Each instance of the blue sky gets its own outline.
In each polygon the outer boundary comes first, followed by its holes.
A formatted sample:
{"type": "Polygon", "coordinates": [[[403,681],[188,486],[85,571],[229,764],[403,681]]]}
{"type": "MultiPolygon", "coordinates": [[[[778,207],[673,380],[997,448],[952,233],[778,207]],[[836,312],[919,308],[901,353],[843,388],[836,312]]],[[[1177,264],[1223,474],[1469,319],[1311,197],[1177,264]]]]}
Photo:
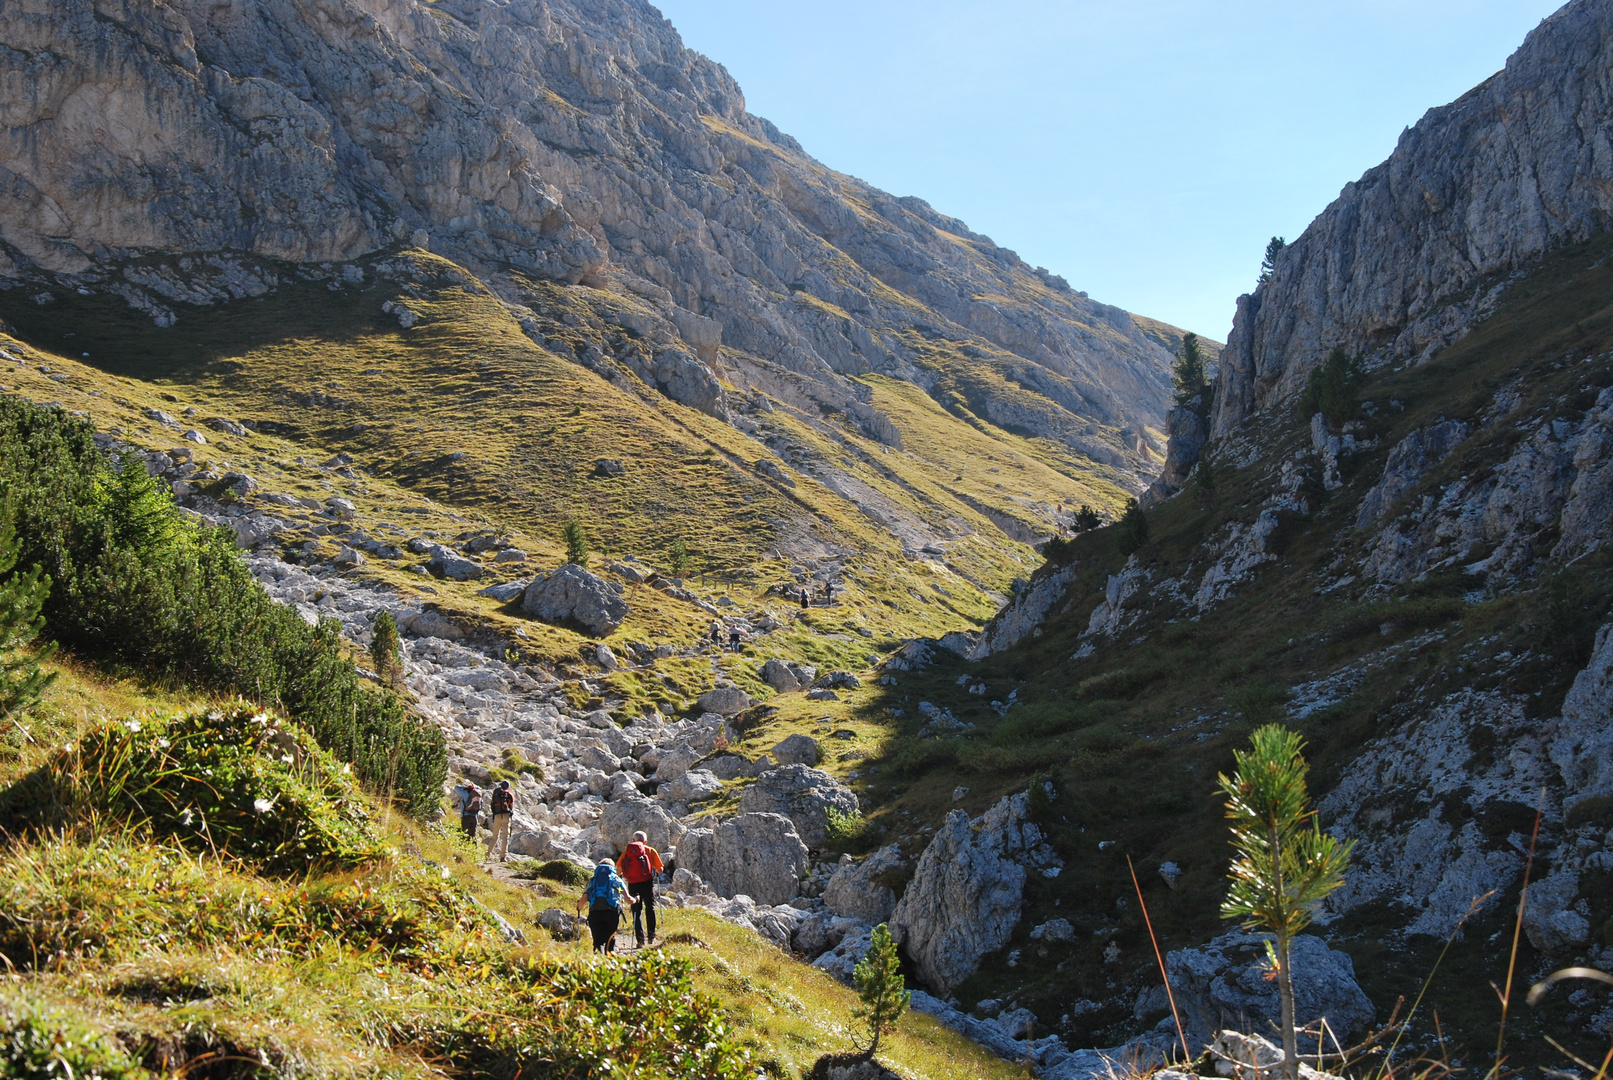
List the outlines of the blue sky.
{"type": "Polygon", "coordinates": [[[1294,237],[1352,180],[1387,156],[1404,128],[1493,74],[1558,0],[999,0],[654,0],[691,47],[723,63],[745,89],[748,107],[796,138],[820,161],[899,195],[917,195],[1098,299],[1223,339],[1238,295],[1251,288],[1269,236],[1294,237]]]}

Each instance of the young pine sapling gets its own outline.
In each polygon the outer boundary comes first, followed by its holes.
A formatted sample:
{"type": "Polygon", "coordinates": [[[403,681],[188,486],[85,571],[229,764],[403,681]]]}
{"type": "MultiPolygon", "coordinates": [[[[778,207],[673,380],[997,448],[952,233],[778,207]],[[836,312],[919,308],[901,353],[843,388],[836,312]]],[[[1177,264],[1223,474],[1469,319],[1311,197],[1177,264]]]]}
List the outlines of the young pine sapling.
{"type": "Polygon", "coordinates": [[[1279,985],[1285,1075],[1291,1080],[1298,1080],[1298,1056],[1293,982],[1289,963],[1292,938],[1311,923],[1317,905],[1341,884],[1353,843],[1322,832],[1315,812],[1310,806],[1306,783],[1308,767],[1302,755],[1303,742],[1298,734],[1274,723],[1254,730],[1249,751],[1235,751],[1235,775],[1218,777],[1230,820],[1235,854],[1229,873],[1232,882],[1221,917],[1242,919],[1245,928],[1269,930],[1276,940],[1266,948],[1279,985]]]}

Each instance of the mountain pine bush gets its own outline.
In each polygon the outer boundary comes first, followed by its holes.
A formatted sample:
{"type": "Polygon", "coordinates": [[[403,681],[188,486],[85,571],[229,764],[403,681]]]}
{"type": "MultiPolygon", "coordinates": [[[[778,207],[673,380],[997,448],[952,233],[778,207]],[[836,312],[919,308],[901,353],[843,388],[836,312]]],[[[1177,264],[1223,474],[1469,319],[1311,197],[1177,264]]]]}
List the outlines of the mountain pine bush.
{"type": "Polygon", "coordinates": [[[17,717],[37,702],[54,676],[41,670],[40,663],[56,652],[54,643],[35,652],[28,648],[43,627],[44,620],[40,613],[49,591],[49,584],[36,566],[25,572],[12,573],[16,568],[20,546],[8,521],[0,529],[0,575],[12,574],[0,584],[0,722],[17,722],[17,717]]]}
{"type": "Polygon", "coordinates": [[[157,837],[176,840],[193,850],[230,855],[266,871],[284,873],[350,868],[381,856],[380,840],[347,766],[319,748],[305,732],[241,701],[232,706],[188,715],[127,717],[88,730],[39,768],[0,793],[0,829],[11,834],[95,816],[129,821],[157,837]]]}
{"type": "Polygon", "coordinates": [[[13,509],[21,565],[38,564],[52,586],[43,607],[46,628],[64,647],[79,656],[217,692],[236,693],[283,712],[311,732],[320,745],[354,766],[364,784],[420,814],[437,807],[446,770],[446,742],[437,726],[409,714],[396,694],[366,687],[332,623],[310,628],[294,610],[273,602],[252,575],[227,529],[198,528],[186,522],[137,456],[126,455],[115,469],[95,446],[91,424],[8,396],[0,399],[0,486],[13,509]]]}

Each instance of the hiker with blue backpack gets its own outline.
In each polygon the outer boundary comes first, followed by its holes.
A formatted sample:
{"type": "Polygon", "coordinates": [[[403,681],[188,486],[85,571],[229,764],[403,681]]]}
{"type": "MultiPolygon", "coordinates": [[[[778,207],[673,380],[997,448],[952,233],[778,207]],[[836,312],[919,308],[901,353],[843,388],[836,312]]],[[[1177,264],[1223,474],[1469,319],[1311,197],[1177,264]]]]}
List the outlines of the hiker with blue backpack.
{"type": "Polygon", "coordinates": [[[615,934],[621,922],[620,906],[623,900],[635,906],[639,901],[630,894],[626,883],[617,875],[615,865],[608,859],[599,863],[579,902],[579,916],[584,903],[588,906],[588,924],[591,932],[594,952],[613,952],[615,934]]]}

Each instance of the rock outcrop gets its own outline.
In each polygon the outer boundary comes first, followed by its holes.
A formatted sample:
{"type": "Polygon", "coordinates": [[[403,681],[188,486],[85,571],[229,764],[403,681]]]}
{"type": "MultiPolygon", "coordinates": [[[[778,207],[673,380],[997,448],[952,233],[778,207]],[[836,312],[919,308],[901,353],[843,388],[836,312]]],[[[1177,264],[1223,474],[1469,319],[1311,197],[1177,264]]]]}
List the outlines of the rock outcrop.
{"type": "Polygon", "coordinates": [[[1027,820],[1028,796],[1024,793],[1006,797],[973,822],[961,809],[950,812],[920,857],[913,878],[890,917],[891,934],[903,945],[921,980],[936,994],[947,994],[975,971],[982,957],[1005,946],[1019,920],[1027,872],[1057,866],[1057,859],[1045,843],[1040,828],[1027,820]]]}
{"type": "Polygon", "coordinates": [[[690,870],[727,898],[744,894],[760,904],[783,905],[798,895],[800,881],[808,866],[808,851],[790,819],[778,814],[745,812],[710,829],[698,828],[687,831],[677,850],[677,867],[690,870]]]}
{"type": "Polygon", "coordinates": [[[1575,0],[1544,21],[1509,59],[1504,69],[1450,105],[1431,110],[1403,135],[1390,158],[1345,187],[1339,198],[1278,254],[1271,280],[1239,300],[1233,329],[1221,357],[1211,435],[1219,437],[1270,403],[1288,401],[1302,389],[1309,373],[1336,345],[1376,360],[1423,357],[1459,336],[1492,306],[1509,275],[1557,246],[1585,239],[1613,222],[1613,160],[1605,136],[1613,117],[1613,87],[1601,76],[1613,62],[1613,4],[1606,0],[1575,0]]]}
{"type": "Polygon", "coordinates": [[[805,844],[815,851],[823,846],[827,838],[829,808],[848,815],[859,812],[858,798],[851,790],[828,773],[799,764],[781,766],[764,772],[742,794],[739,805],[740,812],[781,814],[791,819],[805,844]]]}
{"type": "Polygon", "coordinates": [[[425,247],[462,265],[529,314],[530,332],[545,341],[543,301],[530,282],[582,283],[621,297],[620,314],[646,346],[623,357],[575,357],[715,416],[729,415],[721,380],[845,414],[874,438],[899,442],[895,427],[847,377],[876,371],[932,386],[942,374],[929,360],[937,346],[1002,373],[970,384],[977,414],[1063,440],[1103,461],[1150,469],[1146,454],[1117,432],[1160,424],[1178,332],[1094,301],[915,198],[897,198],[821,166],[767,121],[747,113],[741,89],[720,65],[685,48],[672,26],[643,0],[398,0],[251,0],[223,5],[194,0],[19,0],[0,12],[0,81],[4,84],[0,277],[114,294],[167,326],[199,305],[267,292],[311,267],[344,263],[397,246],[425,247]]]}
{"type": "Polygon", "coordinates": [[[629,607],[620,595],[620,587],[573,563],[567,563],[551,574],[535,579],[526,589],[521,602],[522,611],[538,620],[551,623],[576,623],[595,636],[602,636],[616,630],[628,613],[629,607]]]}
{"type": "MultiPolygon", "coordinates": [[[[1165,961],[1190,1047],[1197,1049],[1209,1043],[1216,1033],[1226,1027],[1261,1032],[1280,1020],[1281,1006],[1276,983],[1270,979],[1264,944],[1270,936],[1232,931],[1195,949],[1171,951],[1165,961]]],[[[1329,948],[1321,938],[1303,933],[1290,942],[1297,1023],[1303,1026],[1324,1018],[1344,1045],[1367,1031],[1376,1015],[1372,1004],[1356,982],[1353,963],[1347,954],[1329,948]]]]}
{"type": "Polygon", "coordinates": [[[825,906],[840,916],[856,919],[871,925],[889,921],[898,899],[892,885],[894,879],[910,866],[896,845],[887,845],[861,861],[846,863],[837,869],[824,889],[822,896],[825,906]]]}

